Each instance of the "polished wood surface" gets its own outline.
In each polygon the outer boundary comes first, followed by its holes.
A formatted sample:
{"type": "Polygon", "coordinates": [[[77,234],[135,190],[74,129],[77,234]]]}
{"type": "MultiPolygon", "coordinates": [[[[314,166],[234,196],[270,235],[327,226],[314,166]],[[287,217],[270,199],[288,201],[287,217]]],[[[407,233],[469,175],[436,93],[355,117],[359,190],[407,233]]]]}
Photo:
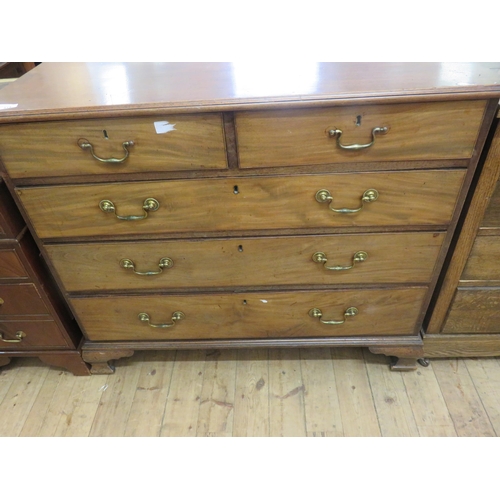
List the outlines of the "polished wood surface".
{"type": "Polygon", "coordinates": [[[41,297],[39,292],[33,283],[20,283],[7,285],[5,284],[0,284],[0,297],[4,300],[0,306],[0,317],[15,315],[27,315],[48,314],[49,312],[41,297]]]}
{"type": "Polygon", "coordinates": [[[347,227],[410,225],[436,225],[449,223],[466,170],[431,171],[297,176],[284,177],[188,180],[156,182],[119,183],[96,185],[20,188],[16,190],[40,238],[56,238],[76,236],[159,234],[182,232],[233,231],[296,228],[347,227]],[[316,202],[315,195],[318,190],[328,189],[334,198],[333,208],[358,208],[364,191],[375,188],[379,191],[379,198],[355,214],[332,213],[327,204],[316,202]],[[117,220],[115,215],[102,212],[99,208],[100,200],[110,200],[116,205],[118,215],[141,215],[144,200],[151,197],[159,201],[161,207],[144,220],[134,221],[117,220]]]}
{"type": "Polygon", "coordinates": [[[492,230],[500,231],[500,183],[497,181],[493,192],[490,196],[489,203],[480,226],[480,229],[492,230]]]}
{"type": "Polygon", "coordinates": [[[429,283],[444,237],[443,233],[373,234],[299,237],[261,238],[103,243],[98,243],[47,245],[46,250],[67,291],[88,291],[217,287],[232,287],[282,285],[334,285],[352,283],[429,283]],[[327,266],[349,266],[353,264],[353,255],[360,250],[368,254],[366,261],[355,264],[351,270],[335,271],[325,269],[324,265],[313,261],[312,257],[317,251],[327,254],[327,266]],[[173,266],[154,276],[142,276],[120,266],[120,261],[125,258],[133,260],[138,272],[159,271],[158,262],[166,256],[173,260],[173,266]]]}
{"type": "Polygon", "coordinates": [[[53,320],[48,320],[38,319],[35,321],[29,321],[26,315],[22,320],[0,321],[0,333],[2,333],[4,339],[11,339],[17,340],[16,333],[20,331],[24,332],[25,336],[23,337],[21,342],[11,343],[4,342],[0,339],[0,350],[31,350],[49,348],[66,348],[70,347],[67,339],[53,320]]]}
{"type": "Polygon", "coordinates": [[[190,170],[223,169],[227,166],[221,114],[166,115],[148,118],[109,119],[5,125],[0,126],[0,156],[12,178],[74,175],[75,173],[104,175],[124,173],[145,173],[190,170]],[[102,163],[92,157],[89,150],[82,150],[77,143],[81,138],[92,144],[95,154],[101,158],[124,158],[125,152],[121,143],[132,140],[134,145],[129,147],[129,156],[123,163],[117,164],[102,163]]]}
{"type": "Polygon", "coordinates": [[[14,249],[4,249],[0,248],[0,279],[5,278],[19,278],[28,277],[28,274],[19,257],[14,249]]]}
{"type": "MultiPolygon", "coordinates": [[[[498,264],[500,261],[500,236],[478,236],[475,241],[468,260],[461,277],[460,284],[467,286],[473,285],[475,281],[483,280],[484,281],[500,281],[500,267],[498,264]]],[[[496,283],[497,287],[500,283],[496,283]]]]}
{"type": "Polygon", "coordinates": [[[496,67],[490,63],[276,63],[242,63],[43,63],[0,91],[0,104],[13,106],[0,111],[0,121],[27,120],[42,116],[46,119],[65,117],[83,117],[98,114],[152,112],[159,110],[192,109],[207,110],[222,106],[226,109],[248,106],[285,105],[296,100],[301,104],[320,103],[327,99],[342,102],[352,99],[359,101],[377,101],[384,97],[389,100],[456,99],[487,97],[498,97],[500,86],[496,67]]]}
{"type": "Polygon", "coordinates": [[[232,294],[186,295],[158,295],[73,298],[71,302],[89,339],[94,341],[129,340],[228,338],[254,338],[331,336],[335,337],[373,335],[412,335],[419,310],[417,306],[423,299],[427,288],[418,288],[387,290],[353,290],[310,292],[290,292],[284,293],[260,292],[232,294]],[[347,308],[353,306],[359,309],[358,315],[347,319],[342,325],[326,325],[308,315],[309,309],[320,308],[324,315],[323,319],[341,321],[347,308]],[[153,324],[170,323],[174,311],[182,311],[186,317],[169,328],[153,328],[138,319],[138,314],[142,312],[148,313],[153,324]]]}
{"type": "Polygon", "coordinates": [[[312,165],[328,163],[466,158],[471,157],[487,101],[465,101],[460,103],[452,102],[336,107],[307,110],[292,109],[281,111],[239,112],[235,114],[240,164],[242,168],[295,165],[312,165]],[[376,135],[374,144],[368,148],[355,151],[343,149],[337,145],[337,137],[329,137],[329,130],[342,129],[341,144],[366,144],[372,141],[372,129],[378,127],[388,127],[387,133],[376,135]]]}

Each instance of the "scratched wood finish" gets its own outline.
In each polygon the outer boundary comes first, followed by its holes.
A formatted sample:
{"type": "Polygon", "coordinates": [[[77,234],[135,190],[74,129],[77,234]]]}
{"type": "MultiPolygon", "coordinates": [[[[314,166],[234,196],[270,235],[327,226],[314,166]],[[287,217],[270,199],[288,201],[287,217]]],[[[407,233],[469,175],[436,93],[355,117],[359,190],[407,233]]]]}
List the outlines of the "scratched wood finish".
{"type": "Polygon", "coordinates": [[[464,101],[459,103],[451,102],[436,103],[363,105],[343,107],[327,107],[312,110],[254,111],[235,113],[240,163],[241,168],[331,163],[462,158],[471,158],[487,101],[464,101]],[[329,137],[329,130],[342,129],[341,144],[369,144],[372,140],[372,130],[376,127],[388,127],[387,134],[376,136],[375,142],[371,147],[355,151],[342,149],[337,143],[337,137],[329,137]]]}
{"type": "Polygon", "coordinates": [[[327,100],[346,104],[354,98],[358,102],[380,102],[380,98],[402,102],[426,99],[453,100],[477,98],[478,96],[497,97],[500,90],[497,68],[490,63],[390,63],[334,63],[294,62],[280,64],[257,61],[240,63],[43,63],[0,91],[0,102],[16,105],[0,113],[0,121],[53,119],[98,116],[109,116],[110,112],[125,115],[170,111],[204,111],[222,106],[226,109],[237,109],[243,107],[284,107],[293,102],[300,106],[322,105],[327,100]]]}
{"type": "Polygon", "coordinates": [[[78,174],[106,175],[124,173],[142,173],[205,169],[226,169],[227,165],[221,114],[167,115],[157,117],[70,121],[7,125],[0,126],[0,155],[11,178],[63,176],[78,174]],[[85,139],[93,145],[95,154],[101,158],[123,158],[125,153],[121,143],[132,140],[135,144],[129,147],[129,157],[121,164],[105,164],[93,158],[89,150],[82,150],[78,144],[79,139],[85,139]],[[156,133],[155,122],[167,122],[175,128],[165,133],[156,133]]]}
{"type": "MultiPolygon", "coordinates": [[[[500,433],[500,361],[494,358],[432,361],[429,367],[402,374],[390,372],[382,356],[364,352],[364,362],[359,350],[341,348],[304,350],[283,350],[279,353],[265,350],[241,350],[236,358],[236,386],[232,436],[259,436],[298,435],[315,437],[342,436],[443,436],[454,435],[467,436],[494,435],[500,433]]],[[[159,374],[147,375],[162,364],[157,352],[145,352],[117,363],[116,374],[75,378],[71,373],[46,367],[37,359],[17,359],[0,371],[0,435],[5,437],[70,435],[93,436],[123,436],[135,429],[135,434],[149,435],[147,426],[152,415],[156,435],[185,437],[196,435],[201,407],[208,405],[201,398],[207,376],[215,385],[220,381],[227,385],[227,372],[219,378],[216,351],[178,351],[171,366],[171,378],[159,374]],[[145,396],[142,409],[130,421],[132,403],[137,392],[145,396]],[[141,373],[153,382],[145,387],[140,379],[141,373]],[[158,419],[164,424],[158,435],[158,419]]],[[[231,401],[220,400],[228,405],[219,405],[222,411],[229,411],[231,401]]]]}
{"type": "Polygon", "coordinates": [[[19,278],[28,277],[28,273],[16,253],[15,249],[6,249],[4,250],[0,249],[0,278],[19,278]]]}
{"type": "Polygon", "coordinates": [[[443,329],[443,333],[489,333],[500,332],[500,288],[475,288],[477,289],[458,288],[453,302],[450,309],[449,315],[443,329]]]}
{"type": "Polygon", "coordinates": [[[153,234],[198,231],[232,231],[292,228],[347,227],[406,225],[426,225],[447,224],[450,220],[466,170],[433,171],[295,176],[287,177],[201,180],[124,183],[97,185],[20,188],[16,190],[40,238],[58,238],[75,236],[153,234]],[[364,190],[378,189],[379,198],[355,214],[332,213],[327,204],[316,202],[315,195],[318,190],[328,189],[334,198],[333,207],[359,208],[364,190]],[[116,213],[120,215],[143,215],[143,201],[152,197],[158,200],[160,208],[143,220],[133,221],[118,220],[113,213],[105,213],[99,209],[100,200],[110,200],[116,205],[116,213]]]}
{"type": "Polygon", "coordinates": [[[356,234],[354,235],[206,240],[164,241],[47,245],[46,250],[67,291],[91,290],[96,291],[112,290],[258,286],[269,285],[334,285],[350,283],[426,283],[430,281],[439,251],[444,237],[443,233],[356,234]],[[349,266],[353,264],[353,255],[361,250],[369,254],[365,262],[355,264],[351,270],[337,271],[327,270],[322,263],[315,263],[311,257],[317,252],[325,253],[328,259],[327,266],[349,266]],[[133,260],[138,272],[159,271],[158,262],[166,256],[174,261],[173,268],[164,269],[160,275],[142,276],[120,266],[120,261],[125,258],[133,260]]]}
{"type": "Polygon", "coordinates": [[[286,337],[386,335],[409,335],[413,333],[421,304],[427,288],[416,288],[389,290],[351,290],[308,292],[214,294],[120,296],[73,298],[71,302],[89,339],[94,341],[107,340],[138,340],[232,338],[273,338],[286,337]],[[359,309],[358,315],[347,319],[343,325],[326,325],[308,315],[309,309],[320,308],[324,314],[323,319],[341,321],[344,317],[345,310],[352,306],[359,309]],[[148,313],[153,324],[171,323],[171,316],[176,311],[182,311],[186,316],[172,327],[164,328],[153,328],[138,319],[138,314],[142,312],[148,313]]]}

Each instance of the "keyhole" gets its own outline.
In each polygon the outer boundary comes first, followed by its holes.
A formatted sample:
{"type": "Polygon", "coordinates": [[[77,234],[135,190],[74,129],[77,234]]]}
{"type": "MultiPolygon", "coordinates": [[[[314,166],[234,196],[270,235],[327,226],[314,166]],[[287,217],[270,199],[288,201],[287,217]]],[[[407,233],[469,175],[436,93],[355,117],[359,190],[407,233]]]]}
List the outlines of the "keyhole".
{"type": "Polygon", "coordinates": [[[243,252],[243,248],[242,245],[239,245],[238,247],[238,251],[241,252],[243,252]]]}
{"type": "Polygon", "coordinates": [[[103,130],[103,135],[106,140],[110,139],[109,138],[106,130],[103,130]]]}
{"type": "Polygon", "coordinates": [[[361,119],[362,119],[361,115],[358,115],[356,118],[356,126],[360,126],[361,124],[361,119]]]}
{"type": "Polygon", "coordinates": [[[236,184],[233,188],[233,193],[235,194],[239,194],[238,186],[236,184]]]}

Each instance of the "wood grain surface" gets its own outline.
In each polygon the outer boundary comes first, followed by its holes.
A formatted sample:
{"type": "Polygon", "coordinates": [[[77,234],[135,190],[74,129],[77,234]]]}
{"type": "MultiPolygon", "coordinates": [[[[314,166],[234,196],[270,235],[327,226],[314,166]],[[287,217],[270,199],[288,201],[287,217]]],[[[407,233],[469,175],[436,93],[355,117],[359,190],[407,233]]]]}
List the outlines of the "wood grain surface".
{"type": "Polygon", "coordinates": [[[332,336],[393,335],[409,335],[413,333],[420,306],[426,292],[426,287],[391,290],[352,290],[309,292],[274,292],[223,294],[158,295],[73,298],[71,303],[90,340],[128,340],[230,338],[254,338],[332,336]],[[308,315],[309,309],[318,308],[323,312],[323,320],[343,321],[345,309],[352,306],[359,309],[358,315],[348,318],[342,325],[326,325],[308,315]],[[171,323],[171,316],[176,311],[182,311],[186,317],[169,328],[154,328],[138,319],[138,314],[145,311],[153,324],[171,323]]]}
{"type": "Polygon", "coordinates": [[[464,101],[436,103],[334,107],[309,110],[292,109],[280,111],[236,112],[237,139],[241,168],[274,166],[356,162],[465,158],[470,158],[476,141],[485,107],[487,101],[464,101]],[[371,130],[376,127],[388,127],[387,134],[377,135],[374,144],[368,148],[355,151],[345,150],[338,146],[336,137],[329,137],[329,130],[342,129],[341,144],[369,144],[372,140],[371,130]]]}
{"type": "Polygon", "coordinates": [[[40,239],[100,235],[111,236],[141,234],[167,234],[172,232],[261,230],[265,229],[408,225],[430,225],[447,224],[450,220],[465,173],[462,169],[407,172],[320,175],[226,179],[185,180],[28,188],[15,189],[40,239]],[[315,198],[316,191],[327,188],[334,198],[333,207],[354,209],[360,207],[363,194],[367,189],[377,189],[380,197],[355,214],[332,213],[327,203],[319,203],[315,198]],[[100,200],[109,200],[114,203],[118,216],[143,215],[142,204],[150,197],[157,199],[161,207],[143,220],[130,221],[118,220],[114,213],[105,213],[99,209],[100,200]]]}
{"type": "Polygon", "coordinates": [[[223,129],[221,114],[171,115],[140,118],[89,120],[7,125],[0,125],[0,155],[11,178],[58,176],[91,174],[104,175],[126,173],[142,173],[227,168],[223,129]],[[96,155],[102,158],[124,158],[125,152],[121,143],[132,140],[134,145],[129,147],[129,156],[123,163],[115,164],[102,163],[92,157],[90,151],[81,149],[78,144],[79,139],[85,139],[92,144],[96,155]],[[169,128],[155,125],[166,121],[173,129],[166,132],[169,128]]]}
{"type": "Polygon", "coordinates": [[[8,343],[0,340],[0,350],[32,350],[42,348],[66,348],[71,346],[63,333],[59,328],[56,322],[45,318],[41,319],[39,318],[30,320],[26,317],[14,320],[4,321],[0,321],[0,332],[5,340],[17,340],[16,333],[20,331],[24,332],[25,336],[20,343],[8,343]]]}
{"type": "Polygon", "coordinates": [[[21,278],[29,276],[26,270],[14,249],[0,249],[0,278],[21,278]]]}

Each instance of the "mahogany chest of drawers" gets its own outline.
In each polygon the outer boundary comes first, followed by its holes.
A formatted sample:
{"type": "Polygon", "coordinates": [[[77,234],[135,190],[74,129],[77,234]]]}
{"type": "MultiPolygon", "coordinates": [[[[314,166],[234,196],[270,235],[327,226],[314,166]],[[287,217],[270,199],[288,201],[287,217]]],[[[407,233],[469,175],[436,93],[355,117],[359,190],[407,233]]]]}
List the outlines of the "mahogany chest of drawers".
{"type": "MultiPolygon", "coordinates": [[[[459,66],[445,74],[441,65],[382,64],[378,65],[318,64],[308,84],[282,95],[252,91],[252,79],[240,76],[237,64],[75,64],[43,64],[0,93],[0,152],[5,176],[85,336],[82,355],[96,373],[110,372],[109,362],[140,349],[359,345],[398,358],[393,369],[412,369],[423,354],[421,329],[495,112],[500,86],[485,66],[459,66]],[[352,74],[365,74],[360,80],[352,80],[352,74]],[[72,81],[79,81],[72,94],[72,81]]],[[[278,79],[280,75],[255,75],[255,79],[278,79]]]]}

